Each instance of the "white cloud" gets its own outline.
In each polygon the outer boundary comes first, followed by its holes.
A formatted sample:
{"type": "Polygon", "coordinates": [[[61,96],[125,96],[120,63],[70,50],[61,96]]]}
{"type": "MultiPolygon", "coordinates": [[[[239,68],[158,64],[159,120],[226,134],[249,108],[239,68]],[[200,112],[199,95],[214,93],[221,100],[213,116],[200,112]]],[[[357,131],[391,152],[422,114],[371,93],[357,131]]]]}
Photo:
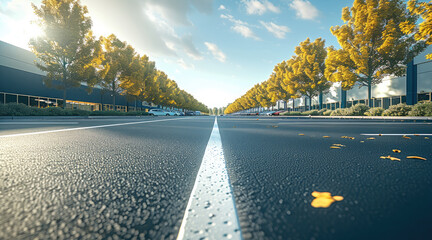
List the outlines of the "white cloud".
{"type": "Polygon", "coordinates": [[[280,25],[278,25],[272,22],[266,22],[260,21],[261,24],[271,33],[276,37],[282,39],[286,38],[285,37],[285,34],[289,32],[290,30],[288,27],[280,25]]]}
{"type": "Polygon", "coordinates": [[[219,10],[226,10],[226,7],[224,5],[220,5],[218,9],[219,10]]]}
{"type": "Polygon", "coordinates": [[[243,0],[241,1],[245,4],[247,13],[250,14],[254,14],[261,15],[268,11],[276,13],[280,13],[280,9],[267,0],[243,0]]]}
{"type": "Polygon", "coordinates": [[[251,38],[256,40],[260,40],[260,38],[256,36],[252,30],[248,27],[244,25],[235,25],[231,27],[234,31],[239,33],[243,36],[247,38],[251,38]]]}
{"type": "Polygon", "coordinates": [[[247,38],[251,38],[256,40],[260,40],[260,38],[256,36],[254,32],[249,28],[247,23],[240,20],[235,19],[232,15],[226,14],[221,14],[220,17],[228,20],[234,24],[231,28],[234,31],[239,33],[243,36],[247,38]]]}
{"type": "Polygon", "coordinates": [[[216,44],[207,42],[205,42],[205,44],[208,49],[212,54],[215,58],[221,62],[225,62],[226,58],[225,54],[220,50],[219,49],[216,44]]]}
{"type": "Polygon", "coordinates": [[[82,5],[87,5],[94,24],[93,31],[99,35],[107,35],[114,32],[120,39],[128,42],[139,51],[152,57],[169,56],[178,58],[188,56],[196,60],[202,58],[201,54],[196,47],[191,34],[187,34],[188,27],[193,25],[187,16],[194,10],[204,14],[211,13],[214,0],[128,0],[127,4],[121,1],[115,0],[82,0],[82,5]],[[102,12],[100,6],[105,6],[102,12]],[[181,26],[181,32],[177,29],[181,26]]]}
{"type": "Polygon", "coordinates": [[[182,68],[187,69],[193,69],[196,67],[191,63],[187,63],[183,60],[185,59],[179,58],[181,59],[177,60],[177,62],[182,68]]]}
{"type": "Polygon", "coordinates": [[[318,17],[319,13],[318,9],[310,2],[307,0],[293,0],[291,4],[290,2],[290,7],[294,9],[296,12],[297,17],[300,17],[301,19],[312,20],[316,19],[318,17]]]}

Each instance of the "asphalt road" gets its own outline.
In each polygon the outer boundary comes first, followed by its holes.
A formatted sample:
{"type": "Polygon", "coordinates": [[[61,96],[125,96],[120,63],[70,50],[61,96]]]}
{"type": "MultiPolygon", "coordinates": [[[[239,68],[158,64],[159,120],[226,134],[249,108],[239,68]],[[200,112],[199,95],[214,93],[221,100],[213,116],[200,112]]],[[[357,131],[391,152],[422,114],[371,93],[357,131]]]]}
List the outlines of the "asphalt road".
{"type": "MultiPolygon", "coordinates": [[[[226,164],[242,233],[243,239],[430,239],[432,232],[432,136],[413,136],[409,139],[385,134],[432,134],[432,124],[420,122],[391,122],[360,120],[287,119],[264,117],[217,117],[226,164]],[[316,208],[311,205],[314,191],[329,192],[334,196],[342,196],[344,200],[335,202],[327,208],[316,208]],[[379,158],[388,155],[399,158],[401,162],[379,158]],[[370,139],[363,133],[384,134],[370,139]],[[428,158],[424,160],[405,158],[413,155],[428,158]],[[334,144],[342,144],[341,148],[329,148],[334,144]],[[392,149],[400,149],[401,153],[394,153],[392,149]]],[[[144,117],[139,118],[12,120],[0,120],[0,239],[176,239],[214,123],[214,117],[144,117]]]]}
{"type": "Polygon", "coordinates": [[[165,121],[71,131],[9,137],[0,138],[0,239],[132,239],[175,239],[179,230],[188,199],[215,119],[210,118],[182,119],[159,117],[136,119],[96,119],[92,120],[72,119],[62,120],[70,123],[63,125],[36,124],[40,122],[59,122],[59,120],[31,121],[0,125],[1,131],[0,136],[26,132],[47,131],[70,128],[96,126],[134,121],[169,120],[165,121]]]}
{"type": "Polygon", "coordinates": [[[422,136],[413,136],[409,139],[398,136],[376,136],[374,140],[367,140],[370,136],[362,136],[361,133],[432,133],[432,125],[428,123],[412,123],[369,121],[300,119],[285,120],[254,117],[256,118],[220,118],[219,123],[223,146],[239,215],[243,235],[245,239],[432,239],[432,139],[426,139],[422,136]],[[315,208],[311,206],[313,191],[325,192],[344,197],[343,201],[333,203],[329,208],[315,208]],[[410,154],[424,157],[429,160],[406,159],[410,154]],[[388,155],[400,158],[401,162],[379,157],[388,155]],[[332,144],[341,144],[346,146],[339,149],[331,149],[332,144]],[[399,149],[402,153],[393,153],[392,149],[399,149]],[[354,139],[340,138],[342,136],[354,137],[354,139]]]}

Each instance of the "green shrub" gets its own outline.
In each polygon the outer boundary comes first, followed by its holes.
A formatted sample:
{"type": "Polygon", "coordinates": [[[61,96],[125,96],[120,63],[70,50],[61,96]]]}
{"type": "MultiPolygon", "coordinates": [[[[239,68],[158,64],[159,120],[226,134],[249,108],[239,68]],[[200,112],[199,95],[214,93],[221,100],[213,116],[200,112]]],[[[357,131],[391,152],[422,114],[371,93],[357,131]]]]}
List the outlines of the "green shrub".
{"type": "Polygon", "coordinates": [[[318,110],[309,110],[311,111],[306,111],[301,114],[303,115],[305,115],[310,116],[308,115],[315,116],[320,115],[318,110]]]}
{"type": "Polygon", "coordinates": [[[402,104],[393,105],[388,108],[388,109],[383,112],[383,116],[407,116],[410,111],[411,111],[411,107],[405,104],[404,104],[400,103],[402,104]]]}
{"type": "Polygon", "coordinates": [[[84,110],[74,109],[63,109],[58,107],[38,108],[34,107],[30,107],[24,104],[8,103],[10,104],[0,104],[0,116],[90,116],[88,115],[95,116],[127,116],[148,115],[148,113],[141,111],[128,112],[106,111],[95,111],[93,112],[84,110]]]}
{"type": "Polygon", "coordinates": [[[7,104],[1,104],[0,113],[1,116],[29,116],[34,115],[34,113],[33,109],[24,104],[19,103],[19,104],[14,103],[11,103],[7,104]]]}
{"type": "Polygon", "coordinates": [[[422,102],[415,104],[412,108],[412,110],[407,114],[410,116],[432,116],[432,102],[427,102],[421,103],[422,102]]]}
{"type": "Polygon", "coordinates": [[[288,116],[300,116],[303,114],[301,112],[293,111],[289,112],[285,112],[281,115],[288,116]]]}
{"type": "Polygon", "coordinates": [[[331,112],[330,116],[346,116],[346,109],[340,108],[338,108],[331,112]]]}
{"type": "Polygon", "coordinates": [[[348,116],[364,116],[365,112],[369,110],[369,107],[364,104],[359,104],[361,103],[354,105],[349,108],[345,109],[345,115],[348,116]]]}
{"type": "Polygon", "coordinates": [[[365,113],[366,116],[382,116],[382,115],[385,110],[383,108],[379,107],[373,107],[375,108],[371,108],[367,111],[365,113]]]}
{"type": "Polygon", "coordinates": [[[333,111],[333,110],[330,109],[323,112],[324,117],[325,116],[331,116],[331,115],[333,111]]]}
{"type": "Polygon", "coordinates": [[[324,115],[324,114],[327,110],[328,109],[324,108],[318,111],[319,116],[320,115],[324,115]]]}

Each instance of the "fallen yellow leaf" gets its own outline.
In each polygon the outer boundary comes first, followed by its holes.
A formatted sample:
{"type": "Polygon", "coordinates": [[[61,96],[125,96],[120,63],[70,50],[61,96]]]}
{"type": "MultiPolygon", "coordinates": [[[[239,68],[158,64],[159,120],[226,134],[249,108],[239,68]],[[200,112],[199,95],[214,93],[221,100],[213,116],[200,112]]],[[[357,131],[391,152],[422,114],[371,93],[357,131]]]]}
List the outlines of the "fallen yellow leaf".
{"type": "Polygon", "coordinates": [[[340,149],[340,147],[336,146],[332,146],[329,148],[336,149],[340,149]]]}
{"type": "Polygon", "coordinates": [[[356,138],[354,137],[349,137],[349,139],[354,140],[356,138]]]}
{"type": "Polygon", "coordinates": [[[303,133],[297,135],[301,136],[304,136],[306,134],[301,134],[303,133]]]}
{"type": "Polygon", "coordinates": [[[400,159],[395,157],[391,157],[390,155],[388,156],[382,156],[379,158],[384,159],[389,159],[393,161],[400,161],[400,159]]]}
{"type": "Polygon", "coordinates": [[[378,134],[378,136],[382,136],[382,134],[378,134]]]}
{"type": "Polygon", "coordinates": [[[315,208],[328,208],[333,202],[338,201],[342,201],[344,198],[341,196],[331,196],[331,193],[327,192],[319,192],[315,191],[311,194],[316,198],[311,202],[311,206],[315,208]]]}
{"type": "Polygon", "coordinates": [[[345,147],[345,145],[339,144],[333,144],[334,146],[345,147]]]}
{"type": "Polygon", "coordinates": [[[369,137],[371,138],[367,138],[367,140],[374,140],[376,138],[373,137],[369,137]]]}
{"type": "Polygon", "coordinates": [[[360,143],[364,143],[364,141],[360,141],[360,143]]]}
{"type": "Polygon", "coordinates": [[[395,149],[391,150],[396,153],[400,153],[401,151],[402,150],[395,149]]]}
{"type": "Polygon", "coordinates": [[[330,136],[323,136],[323,138],[330,138],[330,136]]]}
{"type": "Polygon", "coordinates": [[[429,139],[429,137],[425,137],[425,139],[429,139]]]}
{"type": "Polygon", "coordinates": [[[416,156],[407,156],[406,158],[410,159],[414,159],[427,160],[427,159],[422,157],[416,156]]]}
{"type": "Polygon", "coordinates": [[[414,136],[421,136],[418,134],[414,134],[414,136]]]}
{"type": "Polygon", "coordinates": [[[337,201],[342,201],[344,198],[341,196],[334,196],[333,199],[337,201]]]}
{"type": "Polygon", "coordinates": [[[402,137],[406,139],[410,139],[412,138],[405,135],[402,137]]]}

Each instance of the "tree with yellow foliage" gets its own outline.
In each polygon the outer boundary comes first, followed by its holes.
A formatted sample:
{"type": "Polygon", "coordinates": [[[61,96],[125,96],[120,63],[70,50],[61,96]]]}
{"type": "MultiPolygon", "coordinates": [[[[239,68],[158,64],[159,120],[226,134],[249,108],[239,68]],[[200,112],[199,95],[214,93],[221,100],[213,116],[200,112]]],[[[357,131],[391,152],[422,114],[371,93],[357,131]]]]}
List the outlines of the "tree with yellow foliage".
{"type": "Polygon", "coordinates": [[[38,8],[35,4],[31,4],[38,19],[38,24],[43,29],[44,35],[30,40],[29,44],[31,49],[43,64],[36,63],[37,67],[47,73],[44,82],[47,86],[52,86],[63,91],[63,109],[66,105],[67,89],[74,87],[78,87],[83,83],[87,83],[92,84],[96,78],[95,68],[100,58],[100,45],[93,35],[91,29],[92,23],[86,7],[81,5],[78,0],[43,0],[42,5],[38,8]]]}
{"type": "Polygon", "coordinates": [[[102,89],[109,92],[112,97],[112,103],[115,111],[116,109],[116,96],[125,90],[121,87],[122,83],[127,80],[130,74],[128,74],[130,68],[136,55],[134,48],[125,42],[120,41],[113,33],[109,37],[101,37],[100,42],[101,40],[103,52],[103,58],[100,65],[98,73],[100,80],[98,84],[102,89]]]}
{"type": "MultiPolygon", "coordinates": [[[[417,25],[412,21],[406,21],[401,23],[401,27],[405,34],[409,35],[414,34],[415,39],[418,41],[424,41],[428,45],[432,45],[432,1],[428,2],[429,3],[423,2],[419,3],[419,2],[415,0],[411,0],[407,2],[407,7],[410,13],[414,16],[420,16],[423,21],[417,25]]],[[[432,59],[432,54],[426,55],[426,59],[432,59]]]]}
{"type": "Polygon", "coordinates": [[[335,26],[331,28],[332,35],[336,36],[341,49],[337,50],[333,48],[329,48],[326,64],[325,77],[332,82],[341,82],[343,89],[347,90],[351,88],[356,84],[368,87],[368,93],[369,105],[372,106],[371,97],[371,87],[376,84],[380,83],[385,76],[395,75],[400,76],[405,73],[407,63],[410,61],[426,47],[423,41],[416,41],[413,35],[407,35],[402,29],[401,24],[410,25],[415,23],[417,18],[409,13],[406,9],[405,3],[401,0],[355,0],[351,8],[347,7],[343,8],[342,13],[342,19],[345,24],[341,26],[335,26]]]}
{"type": "Polygon", "coordinates": [[[286,78],[285,80],[286,90],[293,96],[300,94],[309,98],[309,109],[311,109],[311,100],[329,89],[331,85],[324,75],[325,67],[325,61],[327,54],[325,47],[325,41],[319,38],[312,43],[308,37],[306,40],[300,43],[300,45],[295,48],[295,56],[287,62],[287,70],[285,73],[286,78]]]}

